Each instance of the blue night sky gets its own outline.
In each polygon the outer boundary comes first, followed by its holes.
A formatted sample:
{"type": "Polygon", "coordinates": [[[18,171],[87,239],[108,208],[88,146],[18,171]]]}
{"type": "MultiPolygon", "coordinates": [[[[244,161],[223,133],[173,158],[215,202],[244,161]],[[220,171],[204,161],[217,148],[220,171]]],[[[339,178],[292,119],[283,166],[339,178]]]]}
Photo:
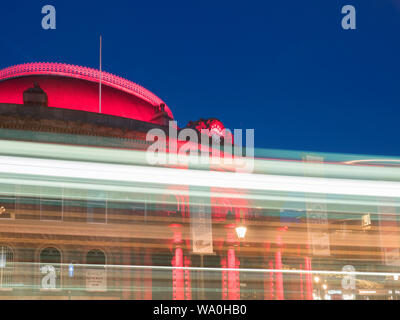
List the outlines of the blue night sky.
{"type": "Polygon", "coordinates": [[[103,35],[103,70],[119,75],[142,85],[162,98],[172,110],[179,126],[184,127],[189,120],[211,117],[219,118],[229,128],[254,128],[256,147],[329,152],[392,155],[400,155],[399,138],[400,94],[400,0],[356,0],[226,1],[210,0],[192,1],[134,1],[91,1],[59,0],[31,1],[2,1],[0,25],[2,33],[0,44],[0,69],[15,64],[35,61],[62,62],[98,68],[98,50],[99,34],[103,35]],[[342,30],[341,25],[341,7],[347,4],[354,5],[357,11],[357,30],[342,30]],[[57,15],[57,30],[43,30],[41,8],[47,4],[55,5],[57,15]]]}

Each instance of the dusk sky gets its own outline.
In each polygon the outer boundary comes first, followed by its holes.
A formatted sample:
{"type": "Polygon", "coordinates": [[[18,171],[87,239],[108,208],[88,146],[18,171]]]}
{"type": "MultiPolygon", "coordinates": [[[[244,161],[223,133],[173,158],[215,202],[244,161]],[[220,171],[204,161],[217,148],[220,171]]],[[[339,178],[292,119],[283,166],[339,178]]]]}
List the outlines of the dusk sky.
{"type": "Polygon", "coordinates": [[[400,0],[363,0],[219,1],[171,1],[74,1],[1,1],[1,15],[0,68],[27,62],[61,62],[99,68],[99,34],[103,35],[103,70],[131,80],[152,91],[167,103],[181,128],[190,120],[212,117],[218,118],[229,128],[255,128],[255,146],[261,148],[367,154],[400,155],[399,133],[400,105],[400,0]],[[50,4],[56,7],[56,30],[45,30],[41,28],[42,6],[50,4]],[[356,8],[356,30],[342,30],[342,6],[350,4],[356,8]]]}

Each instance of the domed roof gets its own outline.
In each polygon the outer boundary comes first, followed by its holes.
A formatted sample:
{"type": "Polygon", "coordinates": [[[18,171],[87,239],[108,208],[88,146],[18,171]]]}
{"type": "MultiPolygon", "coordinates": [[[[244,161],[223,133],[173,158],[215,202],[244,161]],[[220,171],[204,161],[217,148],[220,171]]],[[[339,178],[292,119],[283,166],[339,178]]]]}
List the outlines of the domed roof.
{"type": "MultiPolygon", "coordinates": [[[[35,82],[47,93],[49,107],[63,108],[93,112],[99,112],[99,85],[100,71],[95,69],[59,63],[27,63],[6,68],[0,71],[0,103],[23,104],[23,92],[27,89],[32,87],[35,82]]],[[[102,83],[102,113],[127,118],[156,123],[160,121],[159,115],[162,111],[161,104],[165,105],[164,110],[169,117],[173,119],[173,114],[163,101],[151,92],[137,84],[107,72],[101,71],[102,83]]]]}

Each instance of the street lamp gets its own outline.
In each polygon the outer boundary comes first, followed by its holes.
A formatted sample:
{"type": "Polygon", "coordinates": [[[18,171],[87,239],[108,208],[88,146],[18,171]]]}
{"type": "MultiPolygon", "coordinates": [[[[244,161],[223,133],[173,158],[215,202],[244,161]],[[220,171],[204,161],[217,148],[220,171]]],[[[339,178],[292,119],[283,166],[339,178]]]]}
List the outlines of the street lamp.
{"type": "Polygon", "coordinates": [[[247,229],[245,226],[239,226],[235,228],[237,235],[239,239],[244,239],[245,235],[246,235],[247,229]]]}
{"type": "Polygon", "coordinates": [[[321,300],[321,293],[320,286],[319,284],[320,280],[319,276],[315,276],[314,279],[315,284],[316,282],[317,294],[317,299],[321,300]]]}
{"type": "Polygon", "coordinates": [[[327,289],[327,285],[326,284],[322,284],[324,285],[322,286],[325,291],[327,289]]]}

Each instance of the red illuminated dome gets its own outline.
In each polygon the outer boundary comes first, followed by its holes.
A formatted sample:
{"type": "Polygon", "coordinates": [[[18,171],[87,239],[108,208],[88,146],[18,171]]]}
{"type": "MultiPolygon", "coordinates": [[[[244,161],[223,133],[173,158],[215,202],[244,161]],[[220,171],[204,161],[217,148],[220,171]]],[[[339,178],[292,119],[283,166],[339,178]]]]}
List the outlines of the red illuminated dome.
{"type": "MultiPolygon", "coordinates": [[[[99,84],[100,72],[95,69],[59,63],[28,63],[6,68],[0,71],[0,103],[23,104],[23,92],[37,83],[46,93],[48,97],[48,106],[52,107],[79,110],[93,112],[99,112],[99,84]]],[[[102,113],[106,114],[149,122],[163,124],[159,113],[165,112],[172,120],[173,116],[171,111],[162,100],[148,90],[133,82],[106,72],[101,72],[102,82],[102,113]]]]}

